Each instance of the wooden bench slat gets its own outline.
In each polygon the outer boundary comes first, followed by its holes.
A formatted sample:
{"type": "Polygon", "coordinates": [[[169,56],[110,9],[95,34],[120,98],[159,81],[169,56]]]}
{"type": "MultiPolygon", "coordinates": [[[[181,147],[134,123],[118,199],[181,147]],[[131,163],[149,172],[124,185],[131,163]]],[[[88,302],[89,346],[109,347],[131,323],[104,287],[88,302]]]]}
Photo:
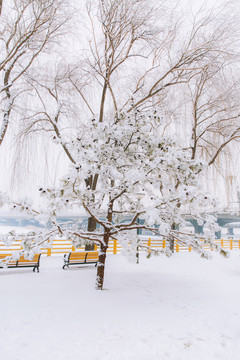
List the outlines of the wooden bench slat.
{"type": "Polygon", "coordinates": [[[85,259],[86,255],[86,253],[81,253],[77,254],[71,253],[71,259],[75,259],[73,258],[80,259],[85,259]]]}
{"type": "Polygon", "coordinates": [[[98,260],[99,260],[99,256],[97,251],[88,251],[90,252],[82,251],[70,252],[69,254],[65,254],[64,257],[64,262],[63,269],[64,269],[70,265],[76,265],[93,264],[97,264],[98,260]]]}
{"type": "Polygon", "coordinates": [[[95,259],[97,257],[98,259],[98,254],[100,254],[96,251],[92,252],[87,252],[87,257],[90,258],[94,257],[95,259]]]}

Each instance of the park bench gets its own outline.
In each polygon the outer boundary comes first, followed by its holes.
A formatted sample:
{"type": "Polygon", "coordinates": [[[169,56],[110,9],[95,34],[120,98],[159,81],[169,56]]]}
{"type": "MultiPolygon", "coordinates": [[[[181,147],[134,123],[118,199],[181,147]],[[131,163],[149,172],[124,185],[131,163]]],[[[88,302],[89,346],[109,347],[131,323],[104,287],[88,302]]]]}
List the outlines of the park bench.
{"type": "MultiPolygon", "coordinates": [[[[28,267],[33,267],[33,269],[34,273],[37,268],[37,272],[39,272],[40,258],[41,254],[35,254],[32,260],[25,259],[24,256],[22,256],[17,260],[12,260],[7,264],[7,268],[28,267]]],[[[0,260],[2,260],[8,256],[12,256],[12,254],[0,254],[0,260]]],[[[0,265],[0,269],[4,267],[0,265]]]]}
{"type": "Polygon", "coordinates": [[[76,265],[95,264],[95,266],[96,266],[99,259],[99,252],[97,251],[87,251],[89,252],[84,251],[81,251],[77,252],[70,252],[69,254],[65,254],[64,257],[64,264],[62,268],[64,269],[67,267],[69,268],[70,265],[76,265]]]}

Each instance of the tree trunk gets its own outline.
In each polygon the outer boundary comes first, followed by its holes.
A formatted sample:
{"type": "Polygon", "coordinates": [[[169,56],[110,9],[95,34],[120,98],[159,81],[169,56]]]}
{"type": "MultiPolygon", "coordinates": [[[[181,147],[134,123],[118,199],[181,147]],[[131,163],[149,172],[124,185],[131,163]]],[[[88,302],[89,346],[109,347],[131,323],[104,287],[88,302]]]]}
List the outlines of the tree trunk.
{"type": "Polygon", "coordinates": [[[173,254],[174,252],[174,239],[171,235],[169,238],[169,249],[173,254]]]}
{"type": "MultiPolygon", "coordinates": [[[[92,190],[96,190],[98,179],[98,174],[94,174],[96,175],[89,177],[86,181],[86,185],[91,187],[92,190]]],[[[88,229],[87,227],[88,232],[94,232],[96,229],[97,225],[96,221],[93,217],[89,217],[88,220],[88,229]]],[[[94,250],[94,244],[89,244],[85,245],[85,250],[88,251],[94,250]]]]}
{"type": "Polygon", "coordinates": [[[2,0],[0,0],[0,14],[1,16],[2,8],[2,0]]]}
{"type": "Polygon", "coordinates": [[[107,252],[108,245],[109,239],[109,230],[106,230],[105,228],[104,243],[105,244],[101,243],[100,248],[99,259],[97,269],[96,288],[98,290],[102,290],[103,288],[104,276],[105,268],[105,264],[107,252]]]}
{"type": "MultiPolygon", "coordinates": [[[[92,232],[96,230],[96,224],[97,226],[95,219],[91,217],[89,218],[88,219],[88,229],[87,227],[88,232],[92,232]]],[[[87,244],[85,245],[85,249],[86,251],[90,251],[94,250],[95,246],[93,242],[92,244],[87,244]]]]}
{"type": "MultiPolygon", "coordinates": [[[[175,244],[174,237],[172,236],[170,236],[168,242],[169,240],[169,249],[173,254],[174,252],[174,242],[175,244]]],[[[172,229],[173,230],[177,230],[178,228],[178,224],[177,226],[174,222],[171,227],[172,229]]]]}
{"type": "MultiPolygon", "coordinates": [[[[4,112],[3,117],[3,121],[2,125],[0,129],[0,147],[2,143],[8,128],[9,122],[10,113],[11,113],[13,105],[13,100],[11,97],[10,91],[9,89],[10,73],[11,75],[12,66],[10,66],[10,68],[5,72],[4,81],[5,90],[6,96],[8,102],[6,110],[4,112]]],[[[0,7],[1,5],[1,0],[0,1],[0,7]]]]}

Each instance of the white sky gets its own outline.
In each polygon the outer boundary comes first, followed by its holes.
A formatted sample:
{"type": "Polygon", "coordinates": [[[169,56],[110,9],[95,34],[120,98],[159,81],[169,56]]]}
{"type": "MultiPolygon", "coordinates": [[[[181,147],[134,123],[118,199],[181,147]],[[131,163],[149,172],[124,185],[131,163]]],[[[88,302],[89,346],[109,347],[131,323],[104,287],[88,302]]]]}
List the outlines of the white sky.
{"type": "Polygon", "coordinates": [[[208,7],[217,6],[218,6],[223,3],[227,1],[223,0],[192,0],[182,0],[186,3],[190,3],[194,10],[200,9],[199,8],[204,5],[208,7]]]}

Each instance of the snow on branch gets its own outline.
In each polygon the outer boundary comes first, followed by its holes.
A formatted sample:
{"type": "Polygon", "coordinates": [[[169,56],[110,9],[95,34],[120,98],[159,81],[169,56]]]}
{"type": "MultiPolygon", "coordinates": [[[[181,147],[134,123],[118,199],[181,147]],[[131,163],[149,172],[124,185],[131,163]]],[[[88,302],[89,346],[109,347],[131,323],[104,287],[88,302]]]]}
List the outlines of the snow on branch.
{"type": "Polygon", "coordinates": [[[76,158],[76,164],[71,165],[67,174],[60,182],[59,186],[55,188],[39,189],[46,202],[46,208],[44,212],[33,210],[28,203],[14,203],[14,206],[19,208],[30,216],[39,217],[44,217],[51,226],[38,234],[29,237],[23,245],[28,250],[45,244],[49,245],[48,241],[59,235],[72,240],[75,244],[79,242],[94,242],[106,247],[110,238],[117,238],[121,244],[131,242],[139,230],[147,230],[166,239],[172,237],[186,246],[191,246],[201,254],[205,253],[198,240],[191,234],[183,233],[177,230],[173,230],[173,225],[182,226],[185,222],[185,214],[208,225],[209,232],[207,242],[213,247],[213,238],[217,229],[213,215],[209,213],[209,209],[214,209],[214,202],[209,195],[203,193],[198,182],[198,174],[203,168],[203,164],[190,158],[190,155],[179,147],[176,141],[161,135],[161,124],[160,117],[156,116],[156,112],[135,112],[134,116],[122,112],[112,119],[101,123],[92,120],[84,130],[81,141],[77,139],[72,144],[76,158]],[[57,222],[57,214],[68,209],[85,210],[98,226],[95,231],[84,231],[77,222],[70,222],[62,225],[57,222]],[[94,176],[98,173],[98,180],[96,188],[86,187],[86,179],[94,176]]]}

